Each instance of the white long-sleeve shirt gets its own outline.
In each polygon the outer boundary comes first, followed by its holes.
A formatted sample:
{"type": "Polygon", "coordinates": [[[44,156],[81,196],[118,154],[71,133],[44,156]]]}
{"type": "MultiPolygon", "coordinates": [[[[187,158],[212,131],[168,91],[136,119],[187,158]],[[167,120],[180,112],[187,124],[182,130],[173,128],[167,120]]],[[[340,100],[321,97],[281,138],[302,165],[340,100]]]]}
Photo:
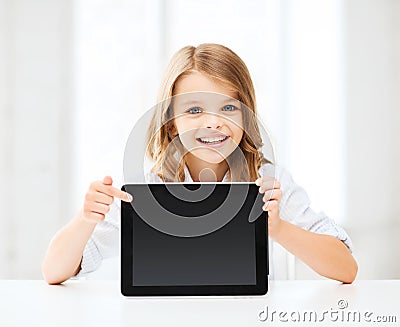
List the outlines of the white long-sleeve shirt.
{"type": "MultiPolygon", "coordinates": [[[[274,177],[281,183],[282,197],[279,205],[281,218],[306,230],[317,233],[331,235],[342,241],[353,253],[353,248],[351,240],[345,231],[323,212],[316,213],[310,207],[310,201],[308,196],[304,189],[295,183],[292,177],[287,170],[278,165],[264,164],[259,170],[259,177],[268,176],[274,177]]],[[[121,218],[120,204],[120,200],[116,199],[110,206],[110,210],[103,221],[97,224],[84,250],[81,266],[81,271],[76,275],[79,277],[96,270],[100,265],[103,259],[113,257],[119,255],[120,222],[121,218]]],[[[146,173],[146,183],[158,183],[163,181],[154,173],[146,173]]],[[[270,275],[274,279],[274,264],[271,260],[272,256],[270,246],[270,275]]],[[[187,167],[185,167],[185,182],[193,182],[187,167]]],[[[227,175],[225,175],[224,181],[226,181],[227,175]]],[[[117,187],[121,185],[113,185],[117,187]]]]}

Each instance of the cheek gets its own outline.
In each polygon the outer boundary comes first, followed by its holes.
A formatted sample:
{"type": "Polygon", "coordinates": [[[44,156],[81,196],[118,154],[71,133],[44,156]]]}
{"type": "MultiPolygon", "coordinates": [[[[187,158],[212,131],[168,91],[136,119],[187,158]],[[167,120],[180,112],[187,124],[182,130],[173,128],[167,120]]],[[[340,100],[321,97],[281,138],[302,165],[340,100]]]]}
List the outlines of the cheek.
{"type": "Polygon", "coordinates": [[[231,117],[232,121],[232,124],[235,125],[235,129],[238,129],[243,130],[243,117],[241,111],[240,113],[236,115],[233,117],[231,117]]]}
{"type": "Polygon", "coordinates": [[[234,119],[234,121],[231,121],[229,125],[229,127],[231,131],[233,136],[233,140],[238,144],[239,144],[243,136],[243,125],[241,117],[237,118],[239,119],[234,119]]]}
{"type": "Polygon", "coordinates": [[[176,118],[174,122],[176,127],[176,130],[179,136],[179,138],[182,143],[185,147],[186,149],[190,149],[196,146],[195,139],[196,126],[195,125],[193,119],[189,119],[184,117],[178,117],[180,118],[176,118]]]}
{"type": "Polygon", "coordinates": [[[191,129],[192,129],[192,124],[190,120],[184,117],[179,117],[174,120],[175,125],[178,132],[178,134],[182,134],[187,131],[191,129]]]}
{"type": "Polygon", "coordinates": [[[240,142],[243,136],[243,130],[240,128],[236,128],[236,130],[234,132],[234,140],[237,145],[239,145],[240,142]]]}

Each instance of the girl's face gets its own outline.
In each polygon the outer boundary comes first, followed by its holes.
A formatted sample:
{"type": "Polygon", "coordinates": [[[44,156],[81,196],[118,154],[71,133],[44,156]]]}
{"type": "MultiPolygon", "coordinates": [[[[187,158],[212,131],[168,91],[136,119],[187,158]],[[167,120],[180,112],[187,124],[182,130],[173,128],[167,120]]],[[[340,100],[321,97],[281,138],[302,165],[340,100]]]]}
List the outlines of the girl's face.
{"type": "Polygon", "coordinates": [[[173,106],[174,110],[174,122],[176,131],[182,143],[188,151],[199,159],[214,164],[219,163],[226,159],[235,149],[241,141],[243,134],[243,115],[240,101],[238,101],[236,93],[227,86],[220,83],[199,72],[196,71],[179,79],[175,85],[174,100],[173,106]]]}

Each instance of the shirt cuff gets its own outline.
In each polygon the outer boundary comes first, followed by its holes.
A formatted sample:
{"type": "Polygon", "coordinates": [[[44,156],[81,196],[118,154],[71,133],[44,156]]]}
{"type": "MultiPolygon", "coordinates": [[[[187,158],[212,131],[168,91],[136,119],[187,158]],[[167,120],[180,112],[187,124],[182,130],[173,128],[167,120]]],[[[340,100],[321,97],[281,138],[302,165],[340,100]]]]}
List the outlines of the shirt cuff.
{"type": "Polygon", "coordinates": [[[351,253],[353,253],[353,245],[351,240],[349,236],[344,229],[336,224],[334,220],[328,217],[324,212],[321,212],[317,215],[321,218],[309,228],[309,231],[321,234],[331,235],[339,239],[347,246],[351,253]]]}
{"type": "Polygon", "coordinates": [[[81,265],[81,269],[77,275],[74,277],[81,277],[86,275],[91,272],[95,271],[101,265],[102,259],[101,255],[95,243],[92,238],[93,237],[90,237],[87,243],[83,252],[82,260],[81,265]]]}

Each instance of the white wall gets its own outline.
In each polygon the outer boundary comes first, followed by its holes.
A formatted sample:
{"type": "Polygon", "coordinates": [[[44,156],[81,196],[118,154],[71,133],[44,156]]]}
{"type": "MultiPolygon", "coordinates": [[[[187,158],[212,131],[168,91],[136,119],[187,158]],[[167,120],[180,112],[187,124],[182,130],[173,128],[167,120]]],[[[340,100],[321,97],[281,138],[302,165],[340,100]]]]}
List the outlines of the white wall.
{"type": "MultiPolygon", "coordinates": [[[[353,0],[343,2],[343,24],[344,74],[343,84],[345,88],[345,116],[343,121],[346,137],[344,147],[344,190],[346,205],[345,217],[343,224],[352,239],[355,250],[354,254],[359,264],[358,279],[400,279],[400,240],[399,236],[400,228],[400,145],[400,2],[396,0],[353,0]]],[[[316,274],[300,262],[296,262],[296,278],[319,278],[316,274]]]]}
{"type": "MultiPolygon", "coordinates": [[[[248,3],[240,1],[224,1],[210,13],[205,4],[197,6],[195,1],[100,1],[0,0],[0,181],[0,278],[41,278],[40,264],[50,239],[76,212],[89,181],[105,173],[117,173],[121,170],[124,142],[136,119],[152,105],[164,67],[170,55],[182,45],[206,42],[220,42],[232,47],[247,63],[255,81],[261,115],[271,129],[278,148],[278,160],[289,167],[294,177],[309,193],[313,204],[339,220],[352,237],[360,265],[360,278],[400,278],[399,254],[400,180],[400,140],[397,126],[400,121],[400,43],[400,1],[390,0],[318,1],[271,0],[248,3]],[[298,127],[308,123],[316,137],[298,127]],[[309,161],[297,161],[301,154],[309,161]],[[312,95],[317,86],[318,98],[312,95]],[[326,99],[329,105],[318,105],[326,99]]],[[[319,278],[297,260],[295,278],[319,278]]],[[[115,269],[115,261],[108,266],[115,269]]]]}
{"type": "Polygon", "coordinates": [[[0,172],[2,182],[0,187],[2,206],[0,221],[1,236],[0,241],[0,278],[40,278],[40,263],[54,230],[61,227],[64,218],[72,216],[70,201],[73,180],[70,175],[73,164],[70,127],[73,111],[70,105],[72,97],[71,88],[71,1],[56,1],[46,0],[34,1],[24,0],[8,1],[2,0],[0,4],[1,20],[1,56],[2,72],[0,124],[2,137],[0,146],[1,168],[0,172]]]}
{"type": "Polygon", "coordinates": [[[347,188],[348,200],[347,221],[354,240],[360,265],[360,278],[400,278],[400,240],[399,236],[400,230],[400,132],[399,128],[400,122],[400,1],[394,0],[345,1],[346,42],[347,74],[346,82],[347,130],[347,188]]]}
{"type": "MultiPolygon", "coordinates": [[[[6,72],[8,67],[7,62],[8,53],[7,48],[9,41],[6,33],[8,24],[8,7],[6,1],[0,1],[0,181],[6,181],[7,171],[6,150],[8,135],[8,117],[7,112],[9,112],[7,93],[8,78],[6,72]]],[[[5,223],[8,212],[6,204],[7,189],[3,185],[7,184],[3,182],[0,187],[0,208],[2,208],[2,213],[0,216],[0,262],[2,267],[8,260],[8,231],[6,228],[5,223]]],[[[0,278],[4,273],[4,271],[0,273],[0,278]]]]}
{"type": "MultiPolygon", "coordinates": [[[[345,119],[343,71],[343,12],[342,1],[332,0],[321,1],[317,0],[280,0],[280,22],[281,30],[279,36],[281,48],[280,71],[282,83],[278,89],[281,95],[278,112],[281,116],[278,145],[283,155],[277,159],[288,168],[295,181],[304,188],[310,199],[312,209],[317,212],[322,211],[342,226],[345,222],[346,197],[344,191],[345,133],[345,119]]],[[[289,264],[296,265],[295,274],[291,277],[300,278],[317,278],[316,274],[310,271],[297,259],[293,263],[289,258],[289,264]]]]}
{"type": "Polygon", "coordinates": [[[139,117],[153,106],[164,67],[164,55],[162,37],[161,1],[119,1],[75,0],[74,5],[74,67],[75,107],[74,123],[75,131],[74,142],[79,168],[75,177],[77,184],[74,194],[76,206],[80,205],[90,182],[110,174],[117,183],[122,183],[122,166],[125,144],[131,130],[139,117]]]}

